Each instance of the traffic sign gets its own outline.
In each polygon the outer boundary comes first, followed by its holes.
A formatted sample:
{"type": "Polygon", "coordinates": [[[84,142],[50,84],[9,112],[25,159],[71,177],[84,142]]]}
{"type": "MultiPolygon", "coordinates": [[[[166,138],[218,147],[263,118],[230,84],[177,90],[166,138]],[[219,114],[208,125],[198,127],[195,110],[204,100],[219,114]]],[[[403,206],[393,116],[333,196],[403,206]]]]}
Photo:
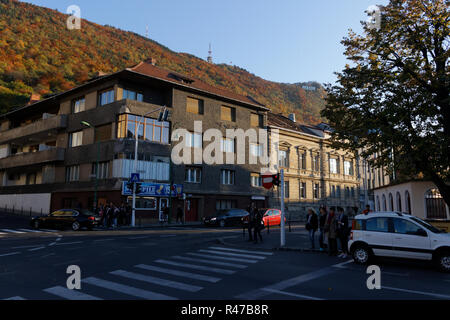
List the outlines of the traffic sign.
{"type": "Polygon", "coordinates": [[[140,181],[140,174],[138,173],[132,173],[130,178],[130,182],[132,183],[136,183],[140,181]]]}
{"type": "Polygon", "coordinates": [[[273,185],[273,175],[271,173],[267,173],[262,176],[262,183],[263,187],[269,190],[272,189],[273,185]]]}

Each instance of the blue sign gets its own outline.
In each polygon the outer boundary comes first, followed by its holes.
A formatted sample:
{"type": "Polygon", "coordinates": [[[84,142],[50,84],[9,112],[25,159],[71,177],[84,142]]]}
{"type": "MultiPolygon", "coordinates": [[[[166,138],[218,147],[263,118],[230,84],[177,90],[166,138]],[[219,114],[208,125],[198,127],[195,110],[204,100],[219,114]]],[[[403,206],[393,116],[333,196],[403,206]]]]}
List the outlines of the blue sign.
{"type": "MultiPolygon", "coordinates": [[[[137,196],[161,197],[170,197],[170,193],[174,197],[181,197],[183,194],[183,185],[175,184],[173,186],[174,188],[171,192],[170,184],[141,183],[141,193],[137,194],[137,196]]],[[[127,187],[128,182],[124,181],[122,189],[122,195],[127,196],[132,196],[133,190],[127,187]]]]}
{"type": "Polygon", "coordinates": [[[138,183],[140,180],[140,174],[138,173],[132,173],[130,178],[129,182],[134,183],[138,183]]]}

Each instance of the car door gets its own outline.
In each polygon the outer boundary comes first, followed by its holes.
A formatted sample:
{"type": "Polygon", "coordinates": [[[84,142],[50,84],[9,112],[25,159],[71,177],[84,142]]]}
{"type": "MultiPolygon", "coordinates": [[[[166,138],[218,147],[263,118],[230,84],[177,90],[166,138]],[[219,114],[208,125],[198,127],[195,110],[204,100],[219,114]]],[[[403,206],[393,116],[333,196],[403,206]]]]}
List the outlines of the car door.
{"type": "Polygon", "coordinates": [[[46,216],[44,226],[49,228],[53,228],[57,229],[59,227],[61,216],[65,213],[61,210],[59,210],[52,213],[47,217],[46,216]]]}
{"type": "Polygon", "coordinates": [[[63,213],[60,219],[60,227],[62,228],[66,228],[71,227],[72,223],[76,220],[76,215],[77,217],[78,213],[76,210],[66,209],[61,211],[63,211],[63,213]]]}
{"type": "Polygon", "coordinates": [[[263,218],[264,224],[265,226],[269,226],[273,225],[271,223],[272,215],[271,217],[272,211],[273,210],[268,210],[264,213],[263,218]]]}
{"type": "Polygon", "coordinates": [[[272,215],[273,225],[277,226],[280,225],[281,225],[281,211],[277,210],[272,210],[272,215]]]}
{"type": "Polygon", "coordinates": [[[390,225],[390,221],[388,217],[375,217],[373,218],[367,219],[366,224],[365,232],[363,234],[363,241],[367,243],[373,251],[376,256],[394,256],[393,247],[393,234],[390,225]]]}
{"type": "Polygon", "coordinates": [[[394,252],[398,257],[414,259],[428,260],[432,260],[431,240],[426,230],[417,224],[404,218],[393,218],[393,226],[394,230],[393,245],[394,252]]]}

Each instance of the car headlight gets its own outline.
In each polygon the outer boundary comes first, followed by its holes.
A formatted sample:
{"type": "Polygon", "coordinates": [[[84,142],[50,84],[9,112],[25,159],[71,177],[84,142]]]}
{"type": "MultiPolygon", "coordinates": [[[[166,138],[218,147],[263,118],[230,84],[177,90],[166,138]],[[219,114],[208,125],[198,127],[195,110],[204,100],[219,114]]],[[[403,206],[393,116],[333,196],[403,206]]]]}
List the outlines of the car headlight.
{"type": "Polygon", "coordinates": [[[211,218],[211,221],[216,221],[218,219],[216,218],[211,218]]]}

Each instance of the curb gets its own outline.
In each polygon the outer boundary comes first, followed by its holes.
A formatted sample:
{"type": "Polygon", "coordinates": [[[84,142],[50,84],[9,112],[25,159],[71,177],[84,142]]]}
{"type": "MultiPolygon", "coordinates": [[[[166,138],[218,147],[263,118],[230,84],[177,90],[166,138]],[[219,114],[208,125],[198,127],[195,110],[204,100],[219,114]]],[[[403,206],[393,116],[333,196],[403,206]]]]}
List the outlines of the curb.
{"type": "MultiPolygon", "coordinates": [[[[322,252],[316,249],[312,249],[293,247],[275,247],[271,248],[257,248],[258,250],[267,251],[278,251],[297,252],[301,252],[320,253],[325,253],[327,252],[322,252]]],[[[216,239],[216,242],[222,245],[230,247],[234,247],[244,249],[255,250],[255,247],[243,245],[233,244],[229,243],[224,240],[224,238],[220,238],[216,239]]]]}

